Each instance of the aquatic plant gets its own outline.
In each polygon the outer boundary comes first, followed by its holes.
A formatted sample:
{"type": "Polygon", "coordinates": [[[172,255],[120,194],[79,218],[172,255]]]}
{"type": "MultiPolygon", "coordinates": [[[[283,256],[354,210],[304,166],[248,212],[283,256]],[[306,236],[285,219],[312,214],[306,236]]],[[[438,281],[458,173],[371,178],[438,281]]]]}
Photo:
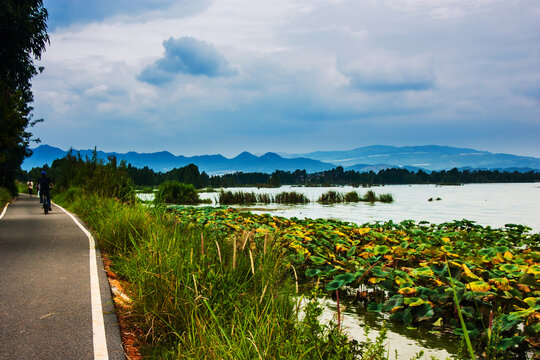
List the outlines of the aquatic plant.
{"type": "Polygon", "coordinates": [[[390,203],[394,201],[392,194],[388,193],[384,194],[382,194],[377,197],[378,201],[385,203],[390,203]]]}
{"type": "Polygon", "coordinates": [[[304,194],[296,192],[281,192],[276,195],[274,199],[275,203],[288,204],[304,204],[309,202],[309,200],[304,194]]]}
{"type": "Polygon", "coordinates": [[[372,202],[372,203],[378,200],[377,196],[373,190],[368,190],[364,195],[361,200],[365,202],[372,202]]]}
{"type": "Polygon", "coordinates": [[[340,203],[344,201],[344,197],[341,193],[331,190],[321,195],[317,201],[321,203],[329,203],[327,204],[334,203],[340,203]]]}
{"type": "Polygon", "coordinates": [[[358,192],[354,191],[352,191],[347,193],[346,192],[344,199],[345,202],[358,202],[361,200],[359,195],[358,192]]]}

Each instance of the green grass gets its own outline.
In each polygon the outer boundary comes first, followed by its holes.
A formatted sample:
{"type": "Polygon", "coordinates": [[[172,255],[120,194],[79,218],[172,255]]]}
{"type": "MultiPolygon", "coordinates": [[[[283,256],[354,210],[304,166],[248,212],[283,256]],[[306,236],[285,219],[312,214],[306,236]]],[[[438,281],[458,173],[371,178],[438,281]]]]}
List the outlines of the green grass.
{"type": "Polygon", "coordinates": [[[226,191],[220,190],[218,198],[218,202],[222,205],[241,205],[248,204],[261,203],[268,204],[272,202],[272,199],[269,194],[256,194],[253,192],[247,192],[237,191],[239,192],[226,191]]]}
{"type": "Polygon", "coordinates": [[[1,187],[0,188],[0,213],[7,202],[8,203],[12,198],[10,191],[8,189],[1,187]]]}

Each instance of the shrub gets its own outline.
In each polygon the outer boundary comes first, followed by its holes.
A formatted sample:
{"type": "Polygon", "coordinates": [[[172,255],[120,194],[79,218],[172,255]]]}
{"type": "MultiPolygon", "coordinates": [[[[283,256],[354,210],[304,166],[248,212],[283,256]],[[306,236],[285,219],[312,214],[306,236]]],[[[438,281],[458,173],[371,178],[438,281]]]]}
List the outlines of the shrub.
{"type": "Polygon", "coordinates": [[[155,203],[185,204],[190,205],[199,203],[200,201],[198,194],[195,188],[192,184],[186,184],[173,180],[169,180],[161,184],[155,198],[155,203]]]}

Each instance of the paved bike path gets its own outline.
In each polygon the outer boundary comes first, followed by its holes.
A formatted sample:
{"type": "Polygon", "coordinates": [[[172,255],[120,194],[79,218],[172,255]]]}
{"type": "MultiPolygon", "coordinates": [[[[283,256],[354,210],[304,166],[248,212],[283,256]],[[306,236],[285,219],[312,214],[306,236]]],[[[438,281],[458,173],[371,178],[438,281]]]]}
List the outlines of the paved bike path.
{"type": "Polygon", "coordinates": [[[95,302],[103,316],[105,336],[101,341],[102,350],[95,342],[96,316],[92,313],[91,290],[91,255],[88,237],[70,217],[54,204],[50,213],[46,216],[36,197],[21,195],[9,205],[5,214],[0,220],[0,359],[125,359],[122,347],[118,322],[111,297],[110,289],[99,254],[95,255],[97,263],[97,280],[95,288],[99,283],[100,296],[95,302]]]}

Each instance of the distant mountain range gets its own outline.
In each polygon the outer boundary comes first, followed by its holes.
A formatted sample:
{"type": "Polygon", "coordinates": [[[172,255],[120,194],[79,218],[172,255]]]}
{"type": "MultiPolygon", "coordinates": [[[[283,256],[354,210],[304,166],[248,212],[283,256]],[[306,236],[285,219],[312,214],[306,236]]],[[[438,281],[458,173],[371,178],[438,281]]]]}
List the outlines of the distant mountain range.
{"type": "MultiPolygon", "coordinates": [[[[246,151],[233,158],[227,158],[221,155],[204,155],[188,157],[174,155],[169,152],[143,153],[132,152],[122,153],[97,151],[98,157],[105,160],[112,155],[136,167],[147,166],[157,171],[166,171],[193,163],[209,174],[229,173],[238,171],[271,173],[276,170],[292,171],[303,168],[309,173],[328,170],[340,165],[348,170],[377,172],[389,168],[404,168],[414,172],[420,169],[428,171],[450,169],[455,167],[459,169],[480,169],[516,171],[540,170],[540,158],[528,157],[505,154],[497,154],[471,149],[432,145],[399,147],[377,145],[363,147],[348,151],[320,151],[302,154],[278,154],[270,152],[258,157],[246,151]]],[[[66,155],[67,151],[47,145],[41,145],[33,150],[33,155],[24,162],[22,168],[27,171],[34,167],[40,167],[66,155]]],[[[79,152],[83,158],[92,156],[92,150],[73,150],[79,152]]]]}

